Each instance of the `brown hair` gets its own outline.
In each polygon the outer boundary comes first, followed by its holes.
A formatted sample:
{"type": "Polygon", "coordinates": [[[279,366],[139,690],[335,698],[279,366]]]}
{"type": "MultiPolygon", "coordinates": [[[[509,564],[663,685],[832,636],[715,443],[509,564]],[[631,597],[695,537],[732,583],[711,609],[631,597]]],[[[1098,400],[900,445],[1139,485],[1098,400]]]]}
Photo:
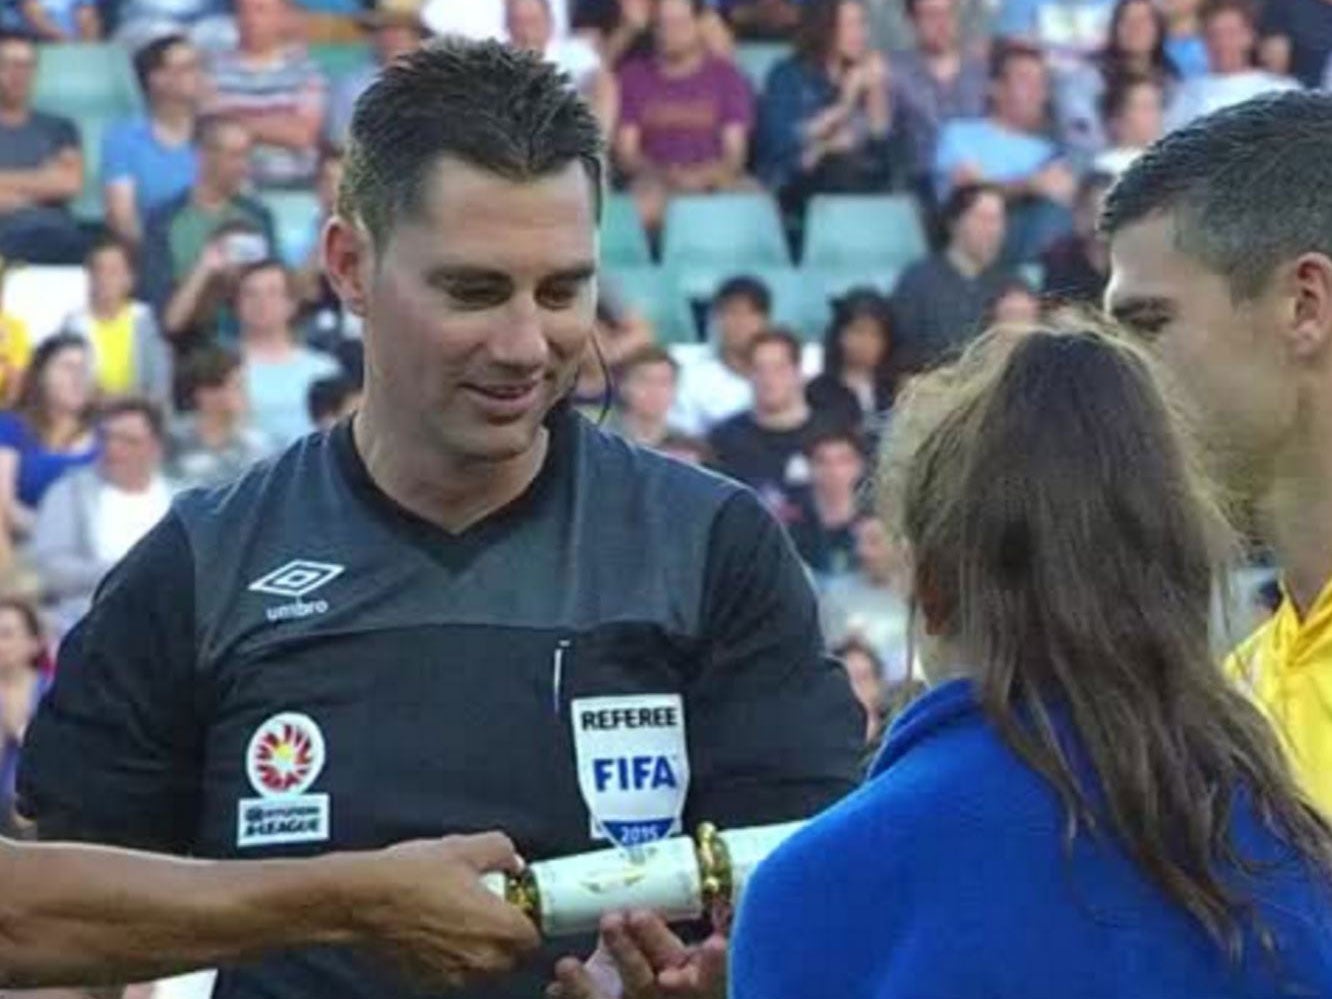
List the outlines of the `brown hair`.
{"type": "MultiPolygon", "coordinates": [[[[86,338],[70,332],[60,332],[48,337],[39,344],[25,373],[14,410],[46,448],[63,446],[72,442],[51,440],[53,430],[45,384],[45,372],[62,353],[68,350],[82,351],[91,361],[91,348],[86,338]]],[[[80,428],[76,436],[80,436],[91,427],[94,411],[91,403],[80,415],[80,428]]]]}
{"type": "Polygon", "coordinates": [[[1256,873],[1229,835],[1230,815],[1245,797],[1270,828],[1332,882],[1332,829],[1297,789],[1276,737],[1259,710],[1223,677],[1208,644],[1213,579],[1231,551],[1231,538],[1166,379],[1143,350],[1086,317],[1033,330],[995,332],[980,339],[954,364],[910,383],[882,462],[881,500],[892,524],[913,549],[917,589],[929,597],[932,627],[973,664],[979,701],[1004,742],[1052,786],[1066,810],[1065,846],[1082,830],[1107,825],[1142,869],[1172,900],[1190,913],[1235,960],[1253,902],[1218,873],[1225,866],[1256,873]],[[1071,722],[1098,787],[1085,787],[1054,725],[1056,714],[1071,722]]]}

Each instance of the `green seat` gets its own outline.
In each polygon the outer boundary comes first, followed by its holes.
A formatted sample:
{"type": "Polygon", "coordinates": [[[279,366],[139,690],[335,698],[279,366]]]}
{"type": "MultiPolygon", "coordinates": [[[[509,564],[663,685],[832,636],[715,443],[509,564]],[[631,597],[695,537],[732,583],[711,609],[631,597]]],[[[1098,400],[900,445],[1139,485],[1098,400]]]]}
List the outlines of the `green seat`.
{"type": "Polygon", "coordinates": [[[34,107],[49,113],[75,117],[94,116],[112,118],[132,115],[143,110],[143,99],[133,72],[129,56],[122,46],[106,43],[64,43],[41,46],[33,99],[34,107]]]}
{"type": "Polygon", "coordinates": [[[697,267],[729,267],[733,273],[759,267],[790,266],[790,254],[775,202],[770,195],[759,193],[728,193],[724,194],[677,196],[671,199],[665,216],[662,251],[662,264],[670,269],[697,267]]]}
{"type": "Polygon", "coordinates": [[[652,325],[657,342],[663,344],[698,342],[697,329],[687,301],[677,293],[674,283],[662,269],[651,266],[625,266],[604,271],[602,278],[610,294],[644,316],[652,325]]]}
{"type": "Polygon", "coordinates": [[[780,42],[747,42],[737,45],[735,53],[735,61],[747,78],[756,93],[761,93],[764,88],[767,77],[776,64],[791,54],[793,50],[791,44],[780,42]]]}
{"type": "Polygon", "coordinates": [[[289,266],[296,267],[303,264],[314,247],[317,236],[316,225],[320,217],[320,209],[317,197],[312,191],[262,191],[260,198],[273,214],[279,253],[283,261],[289,266]]]}
{"type": "Polygon", "coordinates": [[[674,284],[682,298],[703,308],[711,300],[722,283],[733,277],[741,275],[756,278],[766,285],[772,296],[772,320],[774,325],[788,330],[806,342],[815,342],[821,338],[831,318],[830,298],[822,286],[797,269],[787,266],[776,266],[741,269],[710,267],[681,268],[673,274],[674,284]]]}
{"type": "Polygon", "coordinates": [[[330,84],[335,84],[373,61],[372,50],[368,44],[360,43],[326,43],[309,45],[308,50],[311,58],[324,74],[330,84]]]}
{"type": "Polygon", "coordinates": [[[611,194],[605,201],[600,227],[600,258],[603,265],[611,267],[633,267],[650,265],[651,259],[648,237],[631,196],[620,194],[611,194]]]}
{"type": "Polygon", "coordinates": [[[866,267],[847,265],[832,267],[821,267],[803,266],[800,271],[806,281],[819,289],[829,299],[838,298],[855,289],[872,289],[886,296],[893,292],[901,271],[870,266],[866,267]]]}
{"type": "Polygon", "coordinates": [[[926,235],[915,200],[910,195],[820,195],[811,199],[808,210],[805,245],[802,262],[806,266],[829,268],[852,266],[881,268],[887,271],[899,271],[929,253],[926,235]]]}

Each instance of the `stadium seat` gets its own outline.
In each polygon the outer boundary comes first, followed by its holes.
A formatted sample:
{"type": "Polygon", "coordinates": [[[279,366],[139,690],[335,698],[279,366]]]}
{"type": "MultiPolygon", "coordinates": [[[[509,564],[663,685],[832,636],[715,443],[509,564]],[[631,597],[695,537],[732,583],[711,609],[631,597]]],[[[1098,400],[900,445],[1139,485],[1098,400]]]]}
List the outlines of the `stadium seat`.
{"type": "Polygon", "coordinates": [[[704,308],[724,281],[741,274],[757,278],[767,286],[773,296],[773,324],[788,329],[807,342],[820,340],[831,317],[831,308],[828,296],[822,286],[797,269],[788,266],[743,268],[682,268],[672,274],[679,297],[704,308]]]}
{"type": "Polygon", "coordinates": [[[803,265],[822,268],[848,266],[882,268],[886,271],[900,270],[928,254],[928,245],[915,200],[910,195],[820,195],[811,199],[808,210],[805,246],[802,258],[803,265]]]}
{"type": "Polygon", "coordinates": [[[600,229],[600,259],[603,264],[610,267],[634,267],[650,265],[651,261],[649,242],[634,202],[630,196],[621,194],[611,194],[604,203],[600,229]]]}
{"type": "Polygon", "coordinates": [[[321,213],[316,195],[309,191],[266,191],[259,196],[273,214],[279,253],[282,259],[288,266],[297,267],[303,263],[314,246],[317,235],[315,227],[321,213]]]}
{"type": "Polygon", "coordinates": [[[672,198],[667,208],[663,234],[662,263],[669,268],[708,267],[728,267],[735,271],[764,267],[790,266],[790,255],[776,205],[771,196],[761,193],[730,193],[724,194],[679,196],[672,198]]]}
{"type": "Polygon", "coordinates": [[[774,65],[791,54],[793,48],[790,44],[779,42],[748,42],[737,45],[735,56],[736,63],[748,79],[755,93],[761,93],[765,85],[767,77],[774,65]]]}
{"type": "Polygon", "coordinates": [[[900,275],[898,269],[869,266],[865,267],[846,265],[831,267],[802,266],[799,271],[811,285],[818,288],[830,299],[839,297],[854,289],[871,288],[885,295],[891,295],[900,275]]]}
{"type": "Polygon", "coordinates": [[[87,276],[81,266],[55,266],[21,265],[7,270],[4,277],[4,307],[6,312],[16,316],[26,323],[34,344],[58,331],[67,315],[85,304],[87,297],[87,276]]]}
{"type": "Polygon", "coordinates": [[[323,44],[312,44],[307,48],[312,59],[324,74],[330,84],[335,84],[372,61],[373,57],[370,47],[366,44],[356,43],[327,43],[323,44]]]}
{"type": "Polygon", "coordinates": [[[602,279],[608,287],[609,292],[646,317],[652,325],[658,343],[665,344],[698,342],[697,329],[687,302],[677,291],[671,279],[662,269],[651,266],[611,268],[604,272],[602,279]]]}
{"type": "Polygon", "coordinates": [[[83,191],[70,207],[78,219],[90,222],[100,222],[104,216],[101,168],[102,137],[106,127],[117,119],[111,116],[92,114],[77,114],[73,118],[79,130],[82,147],[84,176],[83,191]]]}
{"type": "Polygon", "coordinates": [[[69,116],[95,115],[108,118],[131,115],[143,109],[143,100],[126,50],[119,45],[107,43],[63,43],[42,46],[34,89],[34,107],[45,112],[69,116]]]}

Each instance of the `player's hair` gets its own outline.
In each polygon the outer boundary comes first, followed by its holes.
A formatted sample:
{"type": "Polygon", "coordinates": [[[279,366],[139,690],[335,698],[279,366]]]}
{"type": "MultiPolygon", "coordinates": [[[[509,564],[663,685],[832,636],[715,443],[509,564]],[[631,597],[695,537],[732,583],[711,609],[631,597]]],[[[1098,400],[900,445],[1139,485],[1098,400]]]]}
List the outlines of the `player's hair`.
{"type": "Polygon", "coordinates": [[[379,248],[385,244],[394,224],[402,217],[422,211],[424,180],[442,157],[454,157],[470,165],[517,182],[551,175],[573,161],[581,164],[593,189],[596,212],[600,214],[604,146],[597,120],[566,76],[538,55],[495,43],[446,38],[431,42],[387,67],[356,103],[336,208],[341,216],[364,225],[379,248]]]}
{"type": "Polygon", "coordinates": [[[1256,298],[1279,263],[1311,251],[1332,257],[1332,169],[1332,96],[1303,91],[1258,98],[1209,115],[1168,135],[1135,161],[1108,194],[1101,217],[1101,230],[1112,238],[1123,228],[1151,216],[1169,215],[1177,248],[1227,279],[1235,301],[1256,298]]]}
{"type": "Polygon", "coordinates": [[[151,76],[164,65],[170,52],[178,46],[191,44],[186,35],[176,32],[172,32],[150,40],[136,51],[133,57],[133,68],[140,88],[144,96],[148,97],[151,76]]]}
{"type": "Polygon", "coordinates": [[[1332,829],[1298,790],[1271,726],[1239,688],[1223,679],[1208,642],[1213,580],[1233,549],[1232,536],[1206,482],[1176,394],[1146,351],[1083,315],[1033,329],[996,331],[979,339],[952,365],[914,380],[899,403],[880,464],[880,511],[912,551],[917,592],[927,596],[931,626],[974,665],[978,701],[1005,743],[1052,787],[1063,805],[1065,849],[1081,834],[1110,834],[1168,897],[1189,913],[1234,960],[1242,951],[1243,929],[1253,927],[1268,948],[1271,934],[1254,922],[1254,900],[1224,867],[1255,877],[1265,869],[1230,837],[1230,816],[1248,805],[1332,887],[1332,829]],[[1077,732],[1076,749],[1061,741],[1059,720],[1077,732]]]}

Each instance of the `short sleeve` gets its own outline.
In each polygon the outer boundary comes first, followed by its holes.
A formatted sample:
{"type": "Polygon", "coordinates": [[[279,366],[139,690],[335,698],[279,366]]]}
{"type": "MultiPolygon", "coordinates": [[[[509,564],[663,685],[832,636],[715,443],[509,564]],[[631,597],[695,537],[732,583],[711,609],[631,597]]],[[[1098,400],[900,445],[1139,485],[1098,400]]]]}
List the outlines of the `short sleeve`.
{"type": "Polygon", "coordinates": [[[103,136],[100,155],[101,163],[101,179],[103,184],[132,179],[132,170],[130,162],[130,145],[128,132],[123,124],[108,129],[103,136]]]}
{"type": "Polygon", "coordinates": [[[640,126],[642,121],[645,87],[643,76],[644,69],[640,60],[633,60],[625,65],[619,72],[619,81],[621,90],[620,125],[640,126]]]}
{"type": "Polygon", "coordinates": [[[688,691],[686,711],[691,738],[691,823],[708,820],[732,827],[787,820],[812,815],[848,793],[858,783],[865,722],[841,665],[825,655],[815,599],[806,574],[784,531],[747,489],[726,502],[713,523],[702,607],[706,661],[688,691]]]}
{"type": "Polygon", "coordinates": [[[754,119],[754,97],[747,81],[732,63],[724,63],[725,84],[722,90],[722,121],[724,125],[742,125],[747,130],[753,127],[754,119]]]}
{"type": "Polygon", "coordinates": [[[25,435],[23,425],[20,418],[13,412],[0,412],[0,447],[15,450],[22,450],[25,435]]]}
{"type": "Polygon", "coordinates": [[[193,560],[183,526],[173,513],[157,525],[104,580],[86,617],[68,634],[59,651],[56,679],[29,729],[18,781],[20,811],[35,821],[43,838],[79,839],[168,852],[186,852],[193,840],[198,812],[202,739],[194,680],[195,670],[193,560]]]}
{"type": "Polygon", "coordinates": [[[81,138],[77,126],[69,119],[53,115],[50,119],[50,129],[52,137],[52,144],[56,152],[62,152],[67,149],[72,148],[76,150],[81,150],[81,138]]]}

